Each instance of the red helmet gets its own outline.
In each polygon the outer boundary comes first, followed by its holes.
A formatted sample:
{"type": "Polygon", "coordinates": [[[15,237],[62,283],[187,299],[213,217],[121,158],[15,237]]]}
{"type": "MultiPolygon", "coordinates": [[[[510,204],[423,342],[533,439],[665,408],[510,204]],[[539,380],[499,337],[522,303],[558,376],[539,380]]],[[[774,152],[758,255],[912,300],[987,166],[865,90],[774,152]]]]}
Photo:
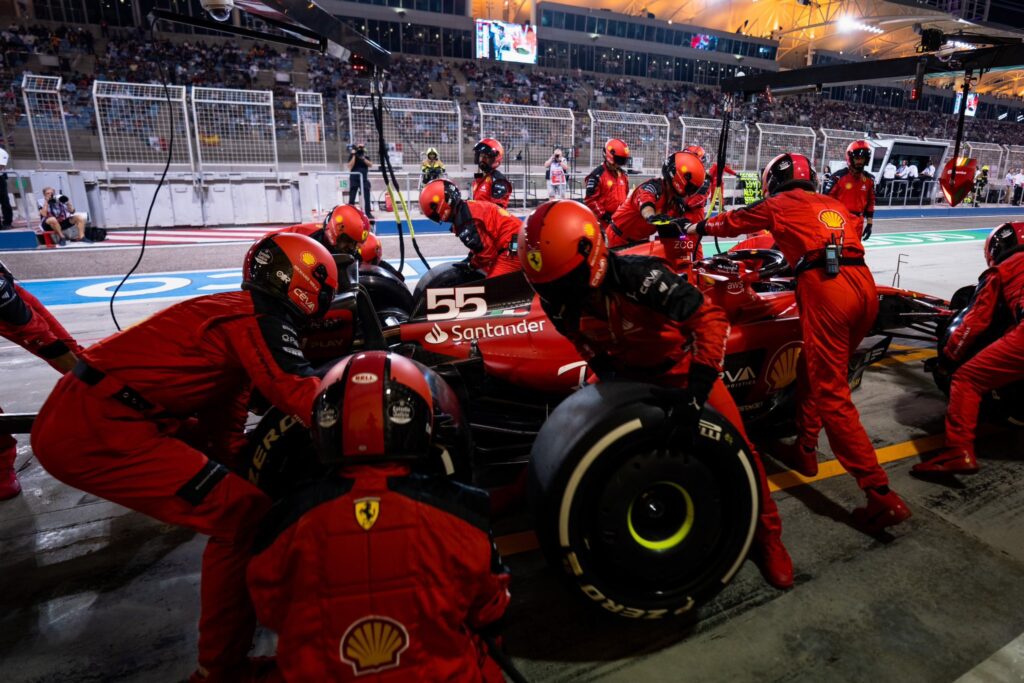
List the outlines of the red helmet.
{"type": "Polygon", "coordinates": [[[312,417],[313,440],[319,460],[326,464],[350,465],[399,460],[418,460],[430,455],[436,448],[461,450],[468,445],[468,433],[464,426],[459,402],[451,388],[432,370],[409,358],[384,351],[369,351],[347,357],[334,366],[322,380],[320,392],[314,402],[312,417]]]}
{"type": "Polygon", "coordinates": [[[599,229],[598,219],[587,206],[573,200],[555,200],[541,205],[529,217],[519,233],[518,251],[524,274],[541,298],[551,303],[563,303],[581,297],[591,288],[597,287],[603,282],[608,266],[608,251],[599,229]]]}
{"type": "Polygon", "coordinates": [[[1000,263],[1013,254],[1024,251],[1024,222],[1008,223],[996,227],[990,234],[985,243],[984,250],[987,263],[991,267],[1000,263]]]}
{"type": "Polygon", "coordinates": [[[702,163],[706,165],[706,161],[707,157],[706,150],[702,146],[694,144],[695,145],[690,145],[684,148],[682,151],[691,153],[698,157],[702,163]]]}
{"type": "Polygon", "coordinates": [[[686,196],[693,194],[700,190],[705,180],[705,168],[699,157],[694,152],[680,151],[671,154],[666,160],[662,168],[662,175],[666,182],[670,184],[677,195],[686,196]]]}
{"type": "Polygon", "coordinates": [[[865,140],[858,140],[853,142],[847,147],[846,154],[849,168],[860,170],[866,167],[871,157],[871,146],[869,142],[865,140]],[[855,166],[854,161],[858,159],[863,160],[864,163],[860,166],[855,166]]]}
{"type": "Polygon", "coordinates": [[[369,234],[370,226],[368,218],[360,209],[352,205],[337,205],[325,220],[323,225],[325,246],[334,253],[353,253],[369,234]]]}
{"type": "Polygon", "coordinates": [[[808,159],[804,155],[793,153],[785,153],[776,157],[767,164],[762,174],[762,190],[765,196],[770,196],[782,191],[790,189],[800,188],[812,191],[817,191],[817,176],[808,159]]]}
{"type": "Polygon", "coordinates": [[[382,246],[376,235],[370,231],[367,236],[366,240],[360,245],[359,250],[361,260],[365,263],[376,265],[380,263],[383,257],[382,250],[382,246]]]}
{"type": "Polygon", "coordinates": [[[279,233],[265,236],[252,245],[246,255],[243,268],[242,289],[259,291],[282,302],[301,317],[317,318],[323,316],[329,308],[338,285],[338,270],[333,257],[323,245],[307,236],[291,233],[279,233]]]}
{"type": "Polygon", "coordinates": [[[429,182],[421,191],[420,198],[420,208],[425,217],[435,222],[450,222],[455,211],[463,201],[460,191],[455,183],[447,179],[440,179],[429,182]]]}
{"type": "Polygon", "coordinates": [[[498,141],[492,138],[484,138],[477,143],[473,148],[474,156],[474,161],[482,171],[489,172],[499,167],[504,156],[504,150],[502,144],[498,141]]]}
{"type": "Polygon", "coordinates": [[[617,138],[611,138],[604,144],[604,159],[606,163],[619,166],[623,166],[628,163],[631,155],[628,145],[622,140],[617,138]]]}

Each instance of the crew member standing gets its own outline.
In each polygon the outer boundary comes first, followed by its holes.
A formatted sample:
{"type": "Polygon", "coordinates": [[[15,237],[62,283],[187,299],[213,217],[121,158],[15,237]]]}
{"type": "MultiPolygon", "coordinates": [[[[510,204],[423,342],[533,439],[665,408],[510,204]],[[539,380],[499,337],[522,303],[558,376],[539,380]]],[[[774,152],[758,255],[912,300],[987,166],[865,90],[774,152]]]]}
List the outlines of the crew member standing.
{"type": "Polygon", "coordinates": [[[875,189],[874,176],[865,169],[871,158],[871,145],[865,140],[859,140],[851,143],[846,149],[847,167],[827,177],[821,193],[839,200],[850,213],[863,219],[862,240],[868,240],[872,233],[875,204],[875,189]]]}
{"type": "Polygon", "coordinates": [[[699,193],[705,179],[705,169],[697,156],[687,152],[675,152],[668,157],[663,165],[661,177],[649,179],[634,189],[630,196],[614,213],[606,235],[608,246],[613,247],[646,240],[657,232],[664,246],[666,259],[677,270],[685,263],[703,258],[699,237],[688,238],[676,219],[696,223],[704,218],[703,205],[689,206],[687,200],[699,193]]]}
{"type": "Polygon", "coordinates": [[[13,221],[13,209],[11,205],[7,185],[8,176],[6,172],[10,157],[6,149],[0,147],[0,215],[0,229],[4,229],[12,227],[13,221]]]}
{"type": "Polygon", "coordinates": [[[432,181],[446,176],[446,168],[439,158],[438,151],[432,147],[426,151],[426,159],[421,166],[421,183],[425,185],[432,181]]]}
{"type": "Polygon", "coordinates": [[[451,222],[451,230],[470,251],[469,265],[490,277],[520,270],[521,266],[515,252],[516,239],[522,223],[503,208],[489,202],[463,199],[457,186],[450,179],[435,180],[423,188],[420,197],[420,206],[424,217],[439,223],[451,222]]]}
{"type": "MultiPolygon", "coordinates": [[[[558,331],[573,343],[599,378],[608,370],[620,377],[681,390],[672,409],[680,439],[693,438],[705,403],[714,407],[747,439],[739,411],[721,379],[729,326],[724,310],[708,302],[700,291],[656,258],[616,254],[608,250],[596,229],[596,218],[588,208],[576,202],[563,200],[544,204],[533,213],[521,231],[519,255],[525,276],[541,299],[543,309],[558,331]]],[[[769,490],[760,460],[752,446],[761,489],[762,506],[755,538],[763,575],[774,587],[787,588],[793,584],[792,561],[781,540],[781,520],[769,490]]]]}
{"type": "Polygon", "coordinates": [[[798,371],[797,441],[791,446],[775,451],[805,477],[815,476],[818,470],[816,447],[824,415],[829,416],[824,428],[837,459],[856,479],[867,497],[867,506],[854,511],[854,520],[872,533],[910,518],[911,512],[899,496],[889,488],[887,474],[881,466],[852,401],[848,379],[849,359],[876,319],[878,302],[874,279],[863,258],[860,223],[839,201],[816,193],[817,177],[806,156],[783,153],[767,164],[762,176],[765,200],[716,216],[691,227],[697,234],[730,237],[766,227],[794,269],[803,345],[798,371]]]}
{"type": "Polygon", "coordinates": [[[349,147],[349,157],[347,163],[350,187],[348,205],[355,205],[357,193],[362,192],[364,207],[364,212],[368,218],[373,219],[371,207],[369,170],[375,164],[367,157],[365,147],[362,143],[349,147]]]}
{"type": "Polygon", "coordinates": [[[504,678],[480,635],[494,629],[509,604],[509,578],[489,532],[487,494],[438,475],[416,474],[441,459],[438,434],[463,428],[455,398],[439,376],[411,359],[378,350],[347,357],[327,373],[313,410],[313,439],[317,457],[329,471],[279,501],[263,524],[248,571],[248,583],[259,620],[278,634],[276,681],[351,681],[365,675],[373,681],[454,681],[503,683],[504,678]]]}
{"type": "Polygon", "coordinates": [[[271,504],[269,498],[249,482],[228,470],[244,445],[248,398],[253,388],[286,413],[307,423],[320,383],[298,346],[298,328],[327,311],[339,280],[334,260],[323,246],[303,235],[271,234],[252,245],[244,261],[241,291],[219,293],[183,301],[88,348],[72,371],[60,381],[40,411],[32,432],[33,451],[45,469],[64,483],[154,517],[210,536],[203,556],[198,668],[190,680],[211,682],[244,680],[250,668],[247,656],[256,623],[243,578],[250,553],[251,533],[271,504]]]}
{"type": "Polygon", "coordinates": [[[946,418],[945,450],[932,459],[914,466],[912,471],[918,474],[941,473],[971,474],[978,471],[974,445],[980,406],[984,396],[992,391],[1024,378],[1024,255],[1024,222],[1002,224],[991,233],[985,244],[985,253],[988,269],[983,272],[967,310],[947,340],[939,360],[943,366],[960,362],[992,324],[999,309],[1005,308],[1010,313],[1011,325],[998,340],[990,344],[953,372],[946,418]]]}
{"type": "MultiPolygon", "coordinates": [[[[82,349],[66,330],[36,298],[14,282],[14,277],[4,264],[0,261],[0,335],[24,348],[45,361],[62,374],[68,372],[75,364],[82,349]]],[[[21,488],[14,468],[17,452],[17,441],[8,434],[0,434],[0,500],[5,500],[20,494],[21,488]]]]}
{"type": "Polygon", "coordinates": [[[484,138],[474,146],[474,160],[480,172],[475,173],[471,188],[471,196],[473,200],[489,202],[507,210],[512,192],[512,186],[509,180],[498,169],[504,157],[503,145],[495,139],[484,138]]]}
{"type": "Polygon", "coordinates": [[[611,138],[604,144],[604,160],[602,164],[591,171],[586,178],[584,203],[592,210],[599,220],[602,233],[607,230],[614,213],[626,200],[629,192],[629,181],[625,168],[630,158],[629,146],[621,139],[611,138]]]}

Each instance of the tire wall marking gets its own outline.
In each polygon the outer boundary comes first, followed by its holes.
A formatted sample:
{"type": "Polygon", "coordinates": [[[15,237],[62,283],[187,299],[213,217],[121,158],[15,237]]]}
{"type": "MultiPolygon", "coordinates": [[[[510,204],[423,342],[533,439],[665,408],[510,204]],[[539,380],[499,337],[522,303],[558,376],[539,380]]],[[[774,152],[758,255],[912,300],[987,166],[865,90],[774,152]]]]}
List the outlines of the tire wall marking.
{"type": "Polygon", "coordinates": [[[562,547],[569,548],[569,518],[571,503],[582,479],[590,465],[613,443],[627,434],[642,428],[642,424],[639,418],[634,419],[621,425],[608,433],[590,448],[574,469],[561,499],[559,515],[559,542],[562,547]]]}
{"type": "MultiPolygon", "coordinates": [[[[760,510],[760,505],[753,505],[751,512],[751,521],[742,552],[738,554],[737,558],[734,564],[721,580],[723,585],[728,584],[746,559],[753,539],[760,510]]],[[[758,489],[754,474],[750,465],[750,458],[742,448],[740,454],[740,459],[746,474],[751,493],[752,499],[760,502],[758,489]]]]}

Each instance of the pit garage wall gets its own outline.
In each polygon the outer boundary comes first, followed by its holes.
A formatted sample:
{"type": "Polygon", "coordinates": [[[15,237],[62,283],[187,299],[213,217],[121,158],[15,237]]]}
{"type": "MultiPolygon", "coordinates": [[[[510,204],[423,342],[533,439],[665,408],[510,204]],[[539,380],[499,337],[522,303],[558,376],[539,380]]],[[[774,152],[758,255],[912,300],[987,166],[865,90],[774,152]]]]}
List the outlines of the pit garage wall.
{"type": "MultiPolygon", "coordinates": [[[[348,174],[299,172],[274,174],[215,172],[199,174],[171,172],[158,196],[149,223],[151,227],[198,226],[238,226],[266,224],[288,224],[312,220],[313,213],[348,199],[348,174]]],[[[92,224],[104,228],[142,227],[159,179],[151,173],[126,173],[82,172],[78,183],[71,179],[78,174],[69,174],[68,185],[81,187],[87,199],[92,224]]]]}

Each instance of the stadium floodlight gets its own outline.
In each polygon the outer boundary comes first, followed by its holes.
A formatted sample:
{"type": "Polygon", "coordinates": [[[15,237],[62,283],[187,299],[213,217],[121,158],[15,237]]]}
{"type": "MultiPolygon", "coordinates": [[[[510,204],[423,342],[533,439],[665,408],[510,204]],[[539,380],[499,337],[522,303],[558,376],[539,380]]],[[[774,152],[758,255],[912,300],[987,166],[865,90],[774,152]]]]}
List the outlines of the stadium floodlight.
{"type": "Polygon", "coordinates": [[[955,40],[948,43],[948,44],[955,48],[960,49],[977,49],[978,46],[973,44],[967,43],[960,41],[955,40]]]}
{"type": "Polygon", "coordinates": [[[1004,112],[1000,114],[999,114],[997,118],[997,119],[1001,121],[1007,118],[1008,116],[1008,112],[1004,112]]]}
{"type": "Polygon", "coordinates": [[[1024,114],[1018,114],[1016,117],[1016,121],[1019,122],[1024,122],[1024,114]]]}
{"type": "Polygon", "coordinates": [[[881,34],[885,32],[881,29],[861,22],[845,14],[837,20],[836,24],[838,32],[843,33],[852,33],[858,31],[876,34],[881,34]]]}

